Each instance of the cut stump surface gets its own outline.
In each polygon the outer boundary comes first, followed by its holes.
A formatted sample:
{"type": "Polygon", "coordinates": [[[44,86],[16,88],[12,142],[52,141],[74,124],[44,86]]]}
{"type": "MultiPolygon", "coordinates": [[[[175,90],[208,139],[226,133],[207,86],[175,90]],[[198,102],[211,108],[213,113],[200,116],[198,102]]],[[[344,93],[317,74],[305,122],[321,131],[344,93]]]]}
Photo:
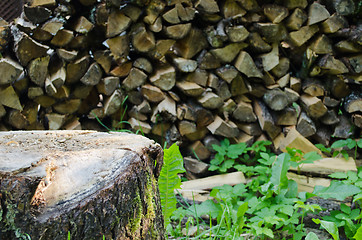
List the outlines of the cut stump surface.
{"type": "Polygon", "coordinates": [[[157,179],[161,168],[163,156],[162,148],[153,141],[138,135],[123,133],[103,133],[91,131],[34,131],[24,132],[0,132],[0,239],[14,239],[19,236],[28,234],[33,239],[66,239],[69,231],[72,239],[102,239],[103,235],[107,239],[164,239],[164,232],[163,221],[156,179],[157,179]]]}

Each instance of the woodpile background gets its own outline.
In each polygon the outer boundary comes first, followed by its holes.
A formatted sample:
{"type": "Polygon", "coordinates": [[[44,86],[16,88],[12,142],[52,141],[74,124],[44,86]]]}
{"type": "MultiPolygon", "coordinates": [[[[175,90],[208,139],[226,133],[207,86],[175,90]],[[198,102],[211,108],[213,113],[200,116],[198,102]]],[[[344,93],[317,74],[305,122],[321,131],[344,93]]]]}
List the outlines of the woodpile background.
{"type": "Polygon", "coordinates": [[[0,49],[2,56],[0,60],[0,130],[31,129],[103,129],[96,118],[109,128],[141,130],[144,134],[161,142],[180,142],[186,154],[195,154],[203,161],[210,157],[212,145],[224,138],[247,142],[265,139],[273,140],[275,144],[294,126],[301,135],[315,143],[330,144],[331,136],[339,138],[360,137],[362,125],[362,39],[361,2],[351,0],[328,0],[324,1],[290,0],[267,1],[247,0],[163,0],[30,0],[24,6],[23,15],[11,23],[0,20],[0,49]]]}

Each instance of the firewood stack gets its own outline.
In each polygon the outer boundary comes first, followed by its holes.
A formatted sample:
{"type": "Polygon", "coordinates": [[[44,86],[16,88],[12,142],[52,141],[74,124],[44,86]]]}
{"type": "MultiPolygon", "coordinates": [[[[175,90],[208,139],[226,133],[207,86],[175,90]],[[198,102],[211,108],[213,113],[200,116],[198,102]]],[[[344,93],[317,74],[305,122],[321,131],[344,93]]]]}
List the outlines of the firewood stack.
{"type": "Polygon", "coordinates": [[[24,6],[24,14],[12,23],[0,22],[0,49],[3,56],[0,60],[0,129],[92,129],[101,127],[96,118],[110,128],[125,128],[142,131],[146,135],[169,143],[179,141],[196,153],[201,160],[209,158],[211,145],[223,138],[249,142],[262,139],[274,140],[290,126],[294,126],[303,136],[328,145],[331,137],[346,138],[360,135],[362,126],[362,43],[361,6],[352,0],[309,1],[303,0],[260,1],[254,0],[167,0],[106,0],[32,0],[24,6]]]}

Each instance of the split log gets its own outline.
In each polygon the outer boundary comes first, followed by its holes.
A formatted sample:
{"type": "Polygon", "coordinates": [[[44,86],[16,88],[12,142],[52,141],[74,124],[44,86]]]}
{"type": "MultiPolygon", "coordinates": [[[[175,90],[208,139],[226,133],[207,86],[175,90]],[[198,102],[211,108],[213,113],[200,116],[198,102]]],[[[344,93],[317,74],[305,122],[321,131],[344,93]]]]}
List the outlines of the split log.
{"type": "Polygon", "coordinates": [[[66,70],[66,81],[69,85],[70,84],[74,83],[80,80],[84,75],[88,69],[90,58],[89,60],[89,56],[85,56],[79,59],[74,62],[68,64],[66,70]]]}
{"type": "Polygon", "coordinates": [[[335,111],[333,110],[328,110],[320,119],[320,120],[323,124],[328,126],[330,125],[334,125],[340,122],[339,121],[339,120],[337,115],[335,111]]]}
{"type": "Polygon", "coordinates": [[[316,128],[315,124],[311,118],[304,112],[302,112],[299,118],[297,123],[296,128],[299,133],[305,137],[308,137],[314,135],[316,132],[316,128]]]}
{"type": "MultiPolygon", "coordinates": [[[[298,112],[295,107],[289,106],[291,107],[286,107],[286,108],[277,113],[273,114],[273,116],[277,125],[288,126],[295,126],[297,123],[298,116],[298,112]]],[[[299,111],[300,113],[300,110],[299,111]]]]}
{"type": "Polygon", "coordinates": [[[147,73],[151,73],[153,71],[153,67],[151,63],[148,59],[144,58],[138,58],[133,62],[133,66],[137,68],[146,72],[147,73]]]}
{"type": "Polygon", "coordinates": [[[324,33],[334,33],[344,27],[345,23],[345,21],[342,16],[339,15],[335,13],[323,22],[321,23],[321,27],[324,33]]]}
{"type": "Polygon", "coordinates": [[[191,28],[191,23],[185,23],[187,24],[182,24],[172,25],[167,27],[166,26],[164,30],[166,35],[170,38],[173,39],[182,39],[190,32],[191,28]]]}
{"type": "Polygon", "coordinates": [[[141,121],[134,118],[129,118],[128,121],[134,131],[139,131],[144,134],[149,134],[151,132],[151,128],[150,124],[141,121]]]}
{"type": "Polygon", "coordinates": [[[308,115],[312,118],[319,118],[323,116],[327,111],[327,109],[326,107],[319,98],[304,94],[300,97],[302,104],[303,107],[306,111],[308,115]]]}
{"type": "Polygon", "coordinates": [[[351,123],[350,119],[343,115],[341,115],[337,118],[339,118],[339,122],[335,128],[334,129],[333,136],[337,138],[341,138],[346,139],[350,137],[354,134],[354,130],[351,123]]]}
{"type": "Polygon", "coordinates": [[[247,46],[245,43],[232,43],[225,46],[226,47],[213,49],[210,52],[222,62],[224,63],[228,63],[232,62],[239,53],[240,51],[241,50],[247,46]]]}
{"type": "Polygon", "coordinates": [[[173,62],[178,69],[183,72],[194,72],[196,70],[197,66],[197,62],[193,60],[177,57],[175,58],[173,58],[173,62]]]}
{"type": "Polygon", "coordinates": [[[108,74],[109,73],[111,68],[112,62],[111,52],[108,50],[105,50],[101,51],[96,51],[94,54],[94,58],[98,64],[102,67],[105,72],[106,73],[108,74]]]}
{"type": "Polygon", "coordinates": [[[43,87],[45,82],[45,80],[48,76],[48,66],[50,59],[50,57],[49,56],[45,56],[47,57],[37,58],[31,61],[30,62],[28,65],[28,74],[30,78],[33,82],[39,86],[43,87]]]}
{"type": "Polygon", "coordinates": [[[230,138],[238,136],[239,132],[239,131],[236,125],[231,121],[226,122],[226,121],[217,116],[214,121],[214,122],[207,126],[207,129],[213,134],[222,136],[228,138],[230,138]]]}
{"type": "Polygon", "coordinates": [[[186,78],[184,79],[187,81],[196,83],[200,85],[201,86],[205,87],[207,85],[208,77],[208,73],[204,70],[197,68],[194,72],[187,74],[186,78]]]}
{"type": "Polygon", "coordinates": [[[325,92],[325,88],[323,84],[319,81],[316,79],[305,79],[307,80],[303,81],[302,88],[303,92],[311,96],[319,97],[324,96],[325,92]]]}
{"type": "Polygon", "coordinates": [[[150,120],[152,121],[150,122],[156,123],[157,121],[157,116],[160,114],[163,118],[164,119],[173,122],[175,121],[177,116],[176,109],[176,105],[175,101],[171,98],[167,96],[166,96],[164,100],[161,101],[153,111],[153,113],[150,120]]]}
{"type": "Polygon", "coordinates": [[[165,91],[171,90],[174,86],[176,82],[176,77],[175,68],[171,66],[162,66],[164,67],[159,67],[155,73],[151,76],[150,77],[150,82],[161,89],[165,91]]]}
{"type": "Polygon", "coordinates": [[[203,88],[199,85],[195,83],[186,81],[180,81],[182,82],[177,82],[176,85],[185,95],[190,96],[199,96],[204,92],[204,88],[203,88]]]}
{"type": "Polygon", "coordinates": [[[7,239],[14,239],[16,234],[26,234],[33,239],[47,238],[60,239],[69,234],[72,239],[107,238],[114,238],[131,239],[135,238],[144,239],[150,236],[155,239],[164,239],[164,232],[162,215],[156,182],[162,163],[162,151],[160,146],[152,141],[141,136],[122,133],[105,133],[74,131],[60,132],[56,130],[46,132],[14,132],[1,133],[1,146],[2,157],[0,161],[1,183],[1,200],[5,203],[2,207],[5,214],[0,222],[3,237],[7,239]],[[77,228],[72,228],[73,224],[77,224],[77,228]],[[127,191],[127,196],[120,194],[127,191]],[[85,147],[83,142],[89,142],[85,147]]]}
{"type": "Polygon", "coordinates": [[[59,130],[62,126],[64,124],[65,118],[67,116],[55,113],[45,114],[45,118],[48,122],[48,129],[51,130],[59,130]]]}
{"type": "Polygon", "coordinates": [[[330,55],[325,55],[324,57],[319,60],[318,64],[320,68],[324,70],[324,72],[328,73],[332,75],[342,74],[344,73],[348,73],[348,69],[347,68],[343,62],[337,59],[330,55]]]}
{"type": "Polygon", "coordinates": [[[259,122],[261,129],[266,132],[271,139],[274,139],[281,132],[281,128],[278,126],[276,126],[274,120],[267,107],[260,101],[255,101],[254,104],[254,110],[259,122]]]}
{"type": "Polygon", "coordinates": [[[313,2],[309,7],[308,18],[307,25],[312,25],[320,22],[325,20],[330,17],[330,14],[326,8],[322,5],[317,2],[313,2]]]}
{"type": "Polygon", "coordinates": [[[249,35],[248,39],[248,43],[250,46],[251,50],[260,53],[264,53],[269,52],[272,48],[269,44],[264,41],[258,32],[251,32],[249,35]]]}
{"type": "Polygon", "coordinates": [[[52,74],[51,74],[50,78],[50,82],[56,87],[54,88],[59,88],[63,86],[66,80],[66,71],[64,67],[60,67],[57,71],[52,74]]]}
{"type": "Polygon", "coordinates": [[[319,29],[317,25],[312,25],[310,26],[306,26],[302,27],[298,30],[290,33],[290,37],[293,43],[298,47],[302,46],[305,43],[311,38],[313,37],[313,36],[319,29]]]}
{"type": "Polygon", "coordinates": [[[101,79],[101,81],[97,84],[97,88],[98,92],[106,95],[109,96],[118,88],[120,83],[120,79],[118,77],[114,77],[110,76],[112,77],[108,77],[101,79]]]}
{"type": "Polygon", "coordinates": [[[97,85],[101,79],[103,74],[101,68],[98,63],[92,63],[86,72],[80,80],[83,84],[91,86],[97,85]]]}
{"type": "Polygon", "coordinates": [[[286,147],[299,149],[300,150],[304,153],[315,151],[321,155],[322,157],[323,155],[319,149],[312,144],[309,140],[304,137],[294,128],[292,128],[288,133],[286,137],[282,140],[279,147],[282,151],[286,152],[286,147]]]}
{"type": "Polygon", "coordinates": [[[201,141],[195,141],[190,147],[191,153],[189,154],[193,155],[197,155],[195,156],[200,160],[205,160],[209,158],[210,157],[210,153],[208,149],[205,147],[201,141]]]}
{"type": "Polygon", "coordinates": [[[138,87],[142,86],[146,82],[147,78],[147,76],[143,71],[136,68],[131,68],[127,77],[123,80],[122,85],[127,91],[135,89],[138,87]]]}
{"type": "Polygon", "coordinates": [[[260,136],[262,133],[262,131],[259,124],[257,123],[237,123],[238,128],[249,135],[254,136],[260,136]]]}
{"type": "Polygon", "coordinates": [[[73,39],[74,38],[74,34],[73,31],[68,30],[64,29],[60,29],[62,30],[57,31],[56,35],[53,37],[50,43],[58,47],[63,47],[70,43],[73,39]]]}
{"type": "Polygon", "coordinates": [[[185,168],[187,171],[187,173],[191,173],[194,175],[199,177],[200,176],[207,174],[208,168],[209,168],[209,164],[207,164],[196,159],[189,157],[184,157],[184,162],[185,168]]]}
{"type": "Polygon", "coordinates": [[[26,117],[20,110],[12,109],[10,109],[7,113],[6,120],[7,124],[11,125],[13,128],[18,129],[25,129],[29,124],[29,123],[26,117]]]}
{"type": "Polygon", "coordinates": [[[232,116],[237,120],[243,122],[254,122],[258,119],[257,118],[253,110],[253,108],[251,104],[250,103],[246,103],[242,101],[240,101],[237,105],[235,111],[234,109],[233,114],[232,116]]]}
{"type": "Polygon", "coordinates": [[[195,28],[192,28],[187,36],[181,40],[176,43],[174,47],[177,54],[183,57],[184,58],[190,59],[207,46],[207,42],[201,31],[195,28]]]}
{"type": "Polygon", "coordinates": [[[2,77],[0,79],[0,85],[9,84],[13,83],[16,79],[17,80],[20,75],[23,71],[23,67],[18,63],[9,58],[1,58],[0,61],[0,72],[2,73],[2,77]]]}
{"type": "Polygon", "coordinates": [[[254,62],[250,55],[246,52],[245,51],[241,51],[234,65],[239,71],[243,73],[248,77],[253,77],[262,78],[262,74],[257,67],[256,67],[254,62]]]}
{"type": "Polygon", "coordinates": [[[290,104],[289,99],[287,94],[278,88],[272,90],[270,90],[265,93],[263,97],[264,102],[272,109],[278,111],[282,110],[290,104]]]}
{"type": "Polygon", "coordinates": [[[211,53],[205,50],[203,50],[199,56],[197,60],[198,60],[198,64],[200,69],[205,69],[203,70],[212,69],[220,68],[221,64],[220,60],[211,53]]]}
{"type": "Polygon", "coordinates": [[[112,69],[110,72],[111,75],[114,76],[122,78],[123,77],[127,77],[129,74],[132,67],[132,62],[127,61],[112,69]]]}
{"type": "Polygon", "coordinates": [[[293,12],[288,18],[286,22],[286,27],[291,30],[299,30],[307,19],[307,14],[300,8],[296,8],[293,12]]]}
{"type": "Polygon", "coordinates": [[[361,91],[357,92],[358,91],[354,92],[353,92],[346,97],[344,101],[344,108],[348,113],[352,113],[356,112],[361,111],[362,107],[362,93],[361,91]]]}
{"type": "Polygon", "coordinates": [[[41,44],[35,41],[25,34],[18,34],[21,36],[16,36],[15,40],[16,42],[14,46],[14,51],[19,61],[22,66],[26,66],[31,60],[39,57],[43,57],[47,55],[47,51],[49,50],[49,47],[41,44]]]}
{"type": "Polygon", "coordinates": [[[354,125],[360,128],[362,128],[362,115],[360,114],[356,114],[358,113],[352,115],[352,121],[354,125]]]}
{"type": "Polygon", "coordinates": [[[153,33],[149,31],[148,32],[143,24],[139,24],[135,26],[132,33],[132,43],[136,50],[140,52],[147,52],[154,48],[156,45],[155,39],[153,33]]]}
{"type": "Polygon", "coordinates": [[[108,17],[107,24],[107,29],[106,36],[107,38],[114,37],[119,34],[126,30],[130,25],[131,23],[131,19],[124,15],[121,11],[117,10],[113,10],[109,15],[108,17]]]}
{"type": "Polygon", "coordinates": [[[0,96],[1,96],[0,100],[0,104],[18,110],[23,110],[20,100],[13,87],[11,86],[7,86],[9,87],[0,87],[0,96]]]}
{"type": "Polygon", "coordinates": [[[55,105],[54,106],[54,110],[57,112],[61,114],[70,114],[74,113],[79,109],[81,102],[81,100],[79,99],[71,99],[60,103],[58,103],[55,105]]]}
{"type": "Polygon", "coordinates": [[[122,94],[120,90],[115,90],[112,95],[105,100],[104,107],[104,112],[105,116],[108,116],[114,114],[120,108],[123,98],[122,94]]]}
{"type": "Polygon", "coordinates": [[[222,100],[219,96],[212,92],[205,92],[198,100],[199,103],[204,107],[208,109],[216,109],[222,106],[223,105],[223,101],[222,100]]]}

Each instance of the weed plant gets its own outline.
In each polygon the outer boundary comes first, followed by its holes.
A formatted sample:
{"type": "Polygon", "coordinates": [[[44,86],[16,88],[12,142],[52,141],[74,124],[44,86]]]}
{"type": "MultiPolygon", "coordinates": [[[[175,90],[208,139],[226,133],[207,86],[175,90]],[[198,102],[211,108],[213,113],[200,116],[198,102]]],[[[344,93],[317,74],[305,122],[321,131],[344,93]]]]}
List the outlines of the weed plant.
{"type": "MultiPolygon", "coordinates": [[[[316,186],[313,193],[299,192],[297,184],[294,180],[288,179],[287,172],[292,167],[299,169],[302,164],[311,163],[322,157],[315,152],[305,154],[297,149],[287,149],[286,153],[275,155],[266,147],[272,143],[265,141],[257,142],[248,148],[245,143],[232,144],[227,140],[223,140],[220,146],[213,146],[217,153],[210,165],[210,170],[222,173],[234,170],[242,171],[250,180],[246,183],[238,184],[234,186],[226,185],[212,189],[210,196],[214,198],[198,204],[184,204],[180,207],[171,209],[163,206],[168,235],[169,239],[272,239],[315,240],[319,238],[312,232],[306,232],[304,220],[307,213],[317,213],[323,209],[318,204],[308,204],[307,199],[315,196],[327,199],[333,198],[342,201],[349,197],[353,196],[353,203],[351,207],[344,204],[340,205],[341,211],[332,211],[330,215],[313,221],[328,232],[334,240],[339,240],[339,231],[343,231],[349,239],[362,239],[361,214],[362,194],[362,168],[358,168],[358,172],[336,173],[329,176],[334,179],[328,187],[316,186]],[[188,233],[192,227],[196,227],[197,231],[192,237],[184,234],[182,228],[188,233]]],[[[177,151],[170,152],[166,151],[164,159],[166,165],[170,161],[174,164],[173,168],[181,171],[182,159],[177,151]],[[175,153],[178,157],[172,157],[175,153]]],[[[345,146],[352,148],[360,147],[360,141],[355,141],[353,147],[350,140],[346,140],[345,146]]],[[[172,181],[179,178],[176,173],[165,177],[172,181]]],[[[174,194],[172,186],[167,192],[174,194]]],[[[341,143],[337,144],[331,147],[341,147],[341,143]]],[[[160,190],[161,200],[164,194],[160,190]]],[[[163,183],[159,182],[161,190],[163,183]]]]}

